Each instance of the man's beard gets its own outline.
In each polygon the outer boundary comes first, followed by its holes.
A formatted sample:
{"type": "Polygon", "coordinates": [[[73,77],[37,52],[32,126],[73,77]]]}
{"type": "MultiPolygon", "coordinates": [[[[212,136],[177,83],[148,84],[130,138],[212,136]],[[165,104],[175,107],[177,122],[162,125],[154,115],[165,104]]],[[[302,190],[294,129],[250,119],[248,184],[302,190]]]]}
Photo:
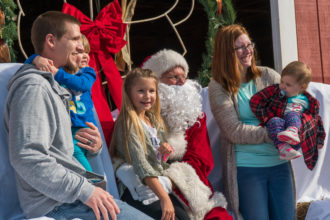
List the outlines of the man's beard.
{"type": "Polygon", "coordinates": [[[161,114],[166,125],[169,133],[174,133],[181,132],[186,130],[197,122],[198,118],[203,117],[202,106],[202,98],[200,94],[201,87],[198,83],[191,80],[187,80],[185,84],[181,86],[174,85],[170,86],[162,83],[159,84],[159,93],[161,108],[161,114]]]}

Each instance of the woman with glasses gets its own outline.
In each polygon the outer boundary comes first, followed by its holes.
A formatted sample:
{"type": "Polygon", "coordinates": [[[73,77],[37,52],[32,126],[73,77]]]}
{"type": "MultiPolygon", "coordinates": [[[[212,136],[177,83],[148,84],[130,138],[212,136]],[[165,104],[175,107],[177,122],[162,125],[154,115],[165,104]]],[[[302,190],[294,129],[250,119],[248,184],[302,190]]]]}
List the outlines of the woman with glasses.
{"type": "Polygon", "coordinates": [[[215,38],[215,44],[212,65],[212,79],[209,85],[209,94],[211,109],[220,129],[221,135],[222,165],[223,169],[225,194],[230,209],[234,212],[236,219],[253,220],[290,220],[294,219],[295,213],[294,188],[291,166],[288,162],[280,159],[279,154],[269,137],[265,127],[258,126],[260,122],[251,111],[249,104],[250,98],[256,93],[267,86],[280,82],[280,75],[272,69],[266,67],[256,66],[254,44],[245,28],[239,25],[229,25],[220,29],[215,38]]]}

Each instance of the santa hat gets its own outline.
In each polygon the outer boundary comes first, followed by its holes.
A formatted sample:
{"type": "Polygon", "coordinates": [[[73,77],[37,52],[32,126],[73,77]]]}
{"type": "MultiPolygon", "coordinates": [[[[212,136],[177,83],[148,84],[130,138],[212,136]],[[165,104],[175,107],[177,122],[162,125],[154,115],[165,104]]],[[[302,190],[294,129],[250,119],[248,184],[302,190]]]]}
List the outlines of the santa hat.
{"type": "Polygon", "coordinates": [[[186,77],[188,76],[189,68],[187,63],[184,57],[180,54],[172,50],[168,49],[164,49],[162,50],[161,50],[155,54],[149,57],[142,63],[141,68],[145,69],[149,69],[151,70],[160,78],[162,74],[175,67],[178,66],[182,67],[184,70],[186,77]]]}

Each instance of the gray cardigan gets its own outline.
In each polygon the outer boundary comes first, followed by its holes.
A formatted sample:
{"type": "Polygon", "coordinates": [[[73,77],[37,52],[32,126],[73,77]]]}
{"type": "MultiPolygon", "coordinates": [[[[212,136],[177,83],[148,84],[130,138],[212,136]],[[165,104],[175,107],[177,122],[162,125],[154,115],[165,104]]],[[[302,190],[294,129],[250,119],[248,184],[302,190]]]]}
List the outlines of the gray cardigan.
{"type": "MultiPolygon", "coordinates": [[[[213,78],[209,84],[209,97],[211,110],[220,129],[221,133],[221,160],[223,169],[224,181],[224,187],[225,195],[227,199],[229,207],[234,213],[237,220],[242,218],[239,213],[239,202],[237,180],[237,170],[235,160],[234,144],[258,144],[266,142],[270,143],[272,142],[268,135],[266,128],[258,126],[247,125],[241,122],[239,118],[237,95],[228,92],[218,83],[213,78]]],[[[262,76],[257,78],[254,82],[255,82],[258,91],[259,91],[268,86],[280,82],[280,75],[275,71],[266,67],[259,67],[262,72],[262,76]]]]}

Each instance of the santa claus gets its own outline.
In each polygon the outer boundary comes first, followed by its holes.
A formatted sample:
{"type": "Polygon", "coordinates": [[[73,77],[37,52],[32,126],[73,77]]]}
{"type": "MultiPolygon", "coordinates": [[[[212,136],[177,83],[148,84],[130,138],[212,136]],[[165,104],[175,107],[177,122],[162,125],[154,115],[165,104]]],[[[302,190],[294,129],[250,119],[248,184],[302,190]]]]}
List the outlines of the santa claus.
{"type": "MultiPolygon", "coordinates": [[[[164,49],[151,56],[142,64],[142,68],[147,69],[151,69],[160,78],[159,92],[161,107],[161,113],[167,129],[167,141],[174,148],[174,152],[169,158],[170,167],[164,171],[164,176],[158,178],[165,189],[179,198],[189,215],[191,219],[232,219],[225,209],[227,204],[226,200],[222,194],[218,192],[214,193],[211,185],[207,178],[213,167],[213,159],[208,136],[206,124],[206,116],[202,111],[201,97],[200,93],[201,87],[197,82],[187,79],[189,70],[188,65],[183,56],[172,50],[164,49]]],[[[134,174],[131,168],[127,164],[117,169],[117,176],[128,188],[134,199],[141,200],[147,205],[157,200],[156,196],[145,188],[134,174]]]]}

